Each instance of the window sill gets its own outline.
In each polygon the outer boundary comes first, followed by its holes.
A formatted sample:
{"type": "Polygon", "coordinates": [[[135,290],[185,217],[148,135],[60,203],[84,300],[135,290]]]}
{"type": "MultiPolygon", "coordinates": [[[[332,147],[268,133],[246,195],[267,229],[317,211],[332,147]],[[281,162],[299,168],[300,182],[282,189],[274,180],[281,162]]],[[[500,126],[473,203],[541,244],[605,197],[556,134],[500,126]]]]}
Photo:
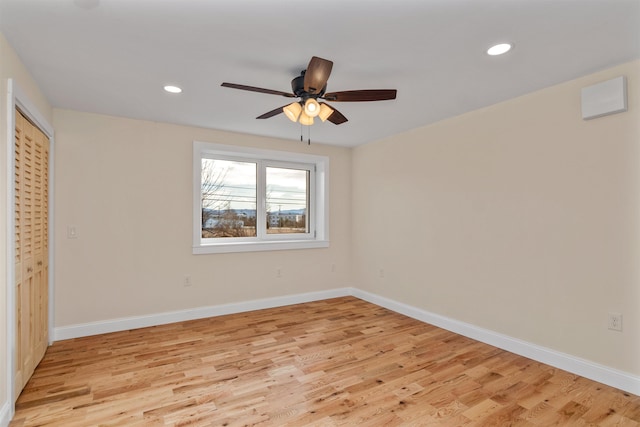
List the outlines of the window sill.
{"type": "Polygon", "coordinates": [[[193,254],[197,255],[200,254],[227,253],[248,252],[264,251],[285,250],[324,248],[329,247],[329,240],[286,240],[288,241],[248,242],[243,242],[208,244],[193,247],[193,254]]]}

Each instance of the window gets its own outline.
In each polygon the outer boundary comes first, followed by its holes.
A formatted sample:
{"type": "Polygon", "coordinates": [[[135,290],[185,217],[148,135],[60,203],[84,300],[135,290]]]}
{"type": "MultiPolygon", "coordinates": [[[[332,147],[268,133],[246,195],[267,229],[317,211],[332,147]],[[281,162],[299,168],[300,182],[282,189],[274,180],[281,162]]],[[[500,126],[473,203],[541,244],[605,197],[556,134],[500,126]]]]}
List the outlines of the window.
{"type": "Polygon", "coordinates": [[[328,247],[328,210],[327,197],[329,161],[327,157],[197,142],[193,143],[194,199],[193,254],[328,247]]]}

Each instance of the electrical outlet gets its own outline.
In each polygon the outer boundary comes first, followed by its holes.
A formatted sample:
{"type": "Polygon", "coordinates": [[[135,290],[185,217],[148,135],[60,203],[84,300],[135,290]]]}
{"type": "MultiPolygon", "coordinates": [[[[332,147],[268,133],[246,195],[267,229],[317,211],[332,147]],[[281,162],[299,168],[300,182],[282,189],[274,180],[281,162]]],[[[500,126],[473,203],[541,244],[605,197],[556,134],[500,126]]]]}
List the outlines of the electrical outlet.
{"type": "Polygon", "coordinates": [[[78,233],[77,229],[75,225],[68,225],[67,228],[67,238],[70,239],[77,239],[78,237],[78,233]]]}
{"type": "Polygon", "coordinates": [[[380,269],[379,272],[379,276],[380,278],[384,278],[385,276],[385,274],[384,269],[380,269]]]}
{"type": "Polygon", "coordinates": [[[282,276],[282,269],[280,268],[279,267],[276,271],[276,278],[281,278],[282,276]]]}
{"type": "Polygon", "coordinates": [[[618,331],[622,331],[622,314],[618,313],[609,313],[608,316],[608,329],[618,331]]]}
{"type": "Polygon", "coordinates": [[[184,287],[188,287],[192,285],[191,277],[189,275],[185,275],[183,281],[183,285],[184,287]]]}

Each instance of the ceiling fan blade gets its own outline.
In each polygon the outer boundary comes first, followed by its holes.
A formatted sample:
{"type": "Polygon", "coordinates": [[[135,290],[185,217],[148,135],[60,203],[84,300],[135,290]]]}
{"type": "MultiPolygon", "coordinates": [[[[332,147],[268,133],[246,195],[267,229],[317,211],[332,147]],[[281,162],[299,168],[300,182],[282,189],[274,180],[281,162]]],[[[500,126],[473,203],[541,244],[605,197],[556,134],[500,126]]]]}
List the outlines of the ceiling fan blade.
{"type": "Polygon", "coordinates": [[[290,104],[285,105],[270,111],[263,114],[255,118],[258,119],[266,119],[277,115],[281,113],[283,113],[283,108],[290,104]]]}
{"type": "Polygon", "coordinates": [[[311,94],[319,94],[324,89],[332,70],[333,62],[325,59],[313,56],[311,59],[304,75],[304,91],[311,94]]]}
{"type": "Polygon", "coordinates": [[[322,102],[319,104],[324,104],[329,106],[333,111],[333,113],[326,119],[329,121],[334,124],[338,125],[347,122],[348,120],[346,117],[332,106],[327,105],[329,104],[323,103],[322,102]]]}
{"type": "Polygon", "coordinates": [[[325,94],[322,98],[323,98],[329,101],[338,102],[356,102],[373,101],[392,100],[396,98],[397,89],[376,89],[374,90],[357,90],[334,92],[325,94]]]}
{"type": "Polygon", "coordinates": [[[237,84],[224,82],[220,86],[231,88],[249,91],[263,93],[268,94],[279,95],[291,98],[296,97],[294,94],[281,91],[274,90],[262,88],[251,86],[237,84]]]}

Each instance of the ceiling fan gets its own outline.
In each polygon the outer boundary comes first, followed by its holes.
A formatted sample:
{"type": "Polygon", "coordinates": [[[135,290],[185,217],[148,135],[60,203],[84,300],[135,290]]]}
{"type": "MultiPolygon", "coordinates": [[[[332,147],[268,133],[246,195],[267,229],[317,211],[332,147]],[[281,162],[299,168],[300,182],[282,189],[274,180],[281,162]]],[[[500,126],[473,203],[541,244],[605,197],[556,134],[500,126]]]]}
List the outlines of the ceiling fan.
{"type": "Polygon", "coordinates": [[[334,62],[314,56],[310,61],[306,69],[291,81],[292,93],[232,83],[223,82],[221,86],[231,88],[300,99],[289,104],[282,106],[258,116],[257,119],[266,119],[284,112],[291,121],[298,121],[303,125],[313,125],[314,117],[318,117],[323,121],[327,120],[336,125],[345,123],[348,119],[336,109],[324,102],[317,102],[323,100],[334,102],[356,102],[392,100],[396,98],[396,89],[352,90],[326,93],[327,82],[334,62]]]}

